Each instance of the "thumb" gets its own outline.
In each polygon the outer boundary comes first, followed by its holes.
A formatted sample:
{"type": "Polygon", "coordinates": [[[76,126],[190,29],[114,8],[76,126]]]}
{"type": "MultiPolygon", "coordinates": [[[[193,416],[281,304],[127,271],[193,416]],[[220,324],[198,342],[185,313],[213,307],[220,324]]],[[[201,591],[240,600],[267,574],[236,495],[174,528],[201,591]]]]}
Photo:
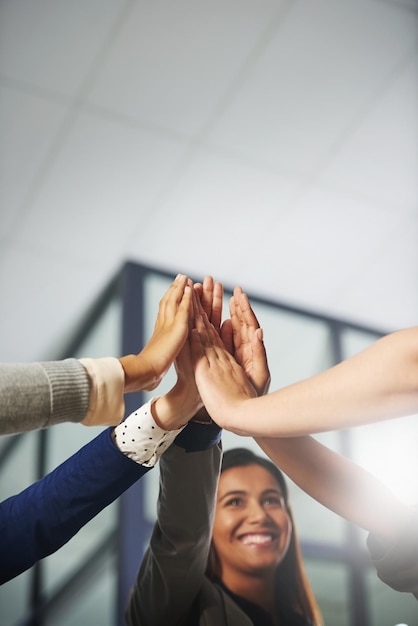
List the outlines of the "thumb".
{"type": "Polygon", "coordinates": [[[263,339],[263,332],[262,328],[258,328],[254,334],[254,339],[252,343],[253,357],[252,382],[257,391],[258,395],[262,395],[267,393],[270,383],[270,374],[268,366],[266,350],[263,339]]]}

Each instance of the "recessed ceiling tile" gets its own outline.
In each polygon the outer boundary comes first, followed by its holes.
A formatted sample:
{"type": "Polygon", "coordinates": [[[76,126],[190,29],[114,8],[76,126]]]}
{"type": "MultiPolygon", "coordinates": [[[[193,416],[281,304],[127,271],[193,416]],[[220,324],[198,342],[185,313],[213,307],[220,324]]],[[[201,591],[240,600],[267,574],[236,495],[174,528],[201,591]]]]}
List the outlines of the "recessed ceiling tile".
{"type": "Polygon", "coordinates": [[[365,323],[371,323],[381,328],[386,332],[410,326],[418,325],[418,252],[418,220],[414,217],[405,220],[395,229],[391,237],[379,250],[372,253],[363,267],[353,274],[346,285],[342,284],[339,292],[336,296],[338,311],[347,310],[354,319],[360,319],[365,323]]]}
{"type": "Polygon", "coordinates": [[[36,196],[20,229],[18,240],[22,242],[34,242],[53,252],[72,253],[86,259],[94,259],[101,255],[105,255],[128,236],[133,224],[146,222],[150,205],[185,152],[185,146],[156,135],[87,114],[81,114],[76,120],[36,196]]]}
{"type": "Polygon", "coordinates": [[[418,13],[418,0],[391,0],[400,6],[414,11],[414,12],[418,13]]]}
{"type": "Polygon", "coordinates": [[[403,72],[399,75],[362,120],[321,175],[321,179],[329,183],[336,183],[351,191],[355,191],[385,206],[391,206],[409,213],[416,213],[418,208],[418,58],[415,54],[403,72]]]}
{"type": "Polygon", "coordinates": [[[289,204],[298,189],[298,184],[279,176],[275,173],[258,169],[248,164],[209,150],[202,149],[191,162],[169,195],[153,213],[146,226],[139,224],[137,230],[132,232],[126,244],[126,251],[134,258],[146,258],[160,266],[186,272],[198,278],[209,272],[220,279],[244,278],[243,267],[254,264],[254,272],[258,272],[260,251],[271,242],[265,236],[282,215],[288,211],[289,204]],[[139,248],[135,242],[139,240],[143,241],[139,248]],[[158,231],[158,238],[151,236],[158,231]]]}
{"type": "Polygon", "coordinates": [[[57,102],[48,101],[33,94],[6,87],[0,84],[0,132],[1,136],[0,147],[0,231],[2,240],[12,234],[13,230],[18,224],[23,204],[30,194],[43,162],[67,113],[67,107],[57,102]]]}
{"type": "Polygon", "coordinates": [[[122,4],[111,0],[86,0],[80,1],[54,0],[18,0],[3,0],[0,4],[0,73],[7,77],[30,84],[57,91],[63,94],[72,95],[78,91],[100,52],[122,8],[122,4]]]}
{"type": "Polygon", "coordinates": [[[392,72],[401,58],[416,45],[416,21],[410,13],[390,4],[360,0],[337,2],[333,0],[302,0],[295,3],[258,60],[251,66],[241,84],[237,86],[235,96],[209,132],[209,139],[219,145],[288,170],[304,173],[315,171],[367,104],[380,84],[392,72]]]}
{"type": "Polygon", "coordinates": [[[187,134],[196,134],[210,117],[256,43],[284,2],[273,0],[215,0],[208,2],[201,0],[181,0],[174,2],[167,0],[154,0],[149,3],[139,2],[134,5],[132,12],[114,43],[88,96],[89,101],[140,120],[187,134]]]}

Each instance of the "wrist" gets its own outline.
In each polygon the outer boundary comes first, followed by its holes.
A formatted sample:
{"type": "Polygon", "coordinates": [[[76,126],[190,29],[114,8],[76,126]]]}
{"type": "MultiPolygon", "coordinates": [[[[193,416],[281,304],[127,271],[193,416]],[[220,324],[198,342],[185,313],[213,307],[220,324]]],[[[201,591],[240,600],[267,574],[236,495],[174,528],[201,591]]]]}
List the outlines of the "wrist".
{"type": "Polygon", "coordinates": [[[212,420],[205,406],[202,406],[194,415],[191,421],[201,424],[211,424],[212,420]]]}
{"type": "Polygon", "coordinates": [[[199,396],[196,394],[187,393],[185,389],[181,386],[176,384],[166,395],[159,397],[152,406],[152,411],[153,417],[158,426],[166,430],[175,430],[184,426],[198,411],[203,406],[199,396]]]}
{"type": "Polygon", "coordinates": [[[161,376],[157,375],[155,371],[147,366],[146,359],[141,358],[141,353],[136,355],[131,354],[118,358],[124,372],[124,393],[133,392],[143,390],[151,391],[157,387],[161,380],[161,376]]]}
{"type": "Polygon", "coordinates": [[[126,419],[113,430],[112,435],[113,441],[120,452],[134,461],[146,467],[152,467],[157,463],[160,457],[173,442],[176,436],[181,432],[181,428],[173,430],[166,430],[158,426],[152,415],[152,407],[157,399],[153,398],[129,415],[126,419]]]}

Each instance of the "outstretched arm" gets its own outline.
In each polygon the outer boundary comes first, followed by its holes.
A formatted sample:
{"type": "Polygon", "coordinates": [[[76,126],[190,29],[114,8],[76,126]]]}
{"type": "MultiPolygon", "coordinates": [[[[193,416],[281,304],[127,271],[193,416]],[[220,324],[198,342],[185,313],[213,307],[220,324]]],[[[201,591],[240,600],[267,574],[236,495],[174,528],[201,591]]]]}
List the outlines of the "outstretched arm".
{"type": "MultiPolygon", "coordinates": [[[[178,381],[173,389],[164,396],[151,400],[135,411],[113,430],[106,430],[49,474],[19,494],[0,503],[0,583],[10,579],[27,569],[40,559],[55,551],[76,534],[78,530],[118,497],[156,463],[201,404],[198,393],[180,396],[179,407],[172,401],[181,385],[178,381]]],[[[193,311],[189,308],[186,315],[186,329],[191,325],[193,311]]],[[[180,364],[185,360],[186,348],[182,346],[178,357],[180,364]]],[[[190,365],[191,379],[194,385],[192,369],[190,365]]]]}
{"type": "MultiPolygon", "coordinates": [[[[369,531],[368,545],[372,562],[376,567],[378,575],[385,583],[398,590],[413,592],[418,598],[418,568],[416,559],[418,546],[417,516],[374,476],[348,459],[327,448],[310,436],[281,438],[256,438],[257,442],[269,457],[302,489],[322,504],[348,520],[369,531]]],[[[258,322],[247,300],[244,297],[242,306],[234,310],[234,303],[231,304],[231,319],[234,330],[233,334],[237,360],[242,364],[251,379],[252,372],[268,371],[266,354],[263,346],[254,344],[254,349],[250,349],[248,338],[259,332],[258,322]]],[[[239,296],[239,289],[234,294],[239,296]]]]}
{"type": "Polygon", "coordinates": [[[395,540],[403,521],[409,514],[409,508],[405,505],[373,475],[353,462],[328,448],[309,436],[292,438],[256,438],[257,442],[267,455],[302,489],[317,501],[349,521],[390,541],[395,540]]]}
{"type": "Polygon", "coordinates": [[[49,474],[20,493],[0,503],[0,585],[31,567],[34,563],[55,551],[67,542],[89,521],[118,497],[144,474],[150,469],[131,460],[122,454],[112,442],[110,429],[106,429],[49,474]]]}
{"type": "Polygon", "coordinates": [[[123,394],[131,391],[155,389],[179,352],[187,337],[189,314],[191,310],[191,282],[183,275],[179,275],[161,299],[153,336],[138,355],[125,355],[119,359],[112,357],[100,358],[70,359],[33,363],[0,363],[0,434],[8,434],[46,427],[67,421],[80,422],[87,426],[116,425],[121,421],[124,411],[123,394]]]}
{"type": "MultiPolygon", "coordinates": [[[[384,485],[368,472],[351,461],[326,447],[310,436],[281,438],[256,438],[257,442],[267,455],[303,490],[323,505],[356,524],[385,538],[393,540],[404,516],[409,510],[384,485]]],[[[267,358],[264,346],[257,348],[257,342],[253,347],[250,338],[260,331],[259,324],[246,297],[242,297],[242,291],[236,287],[230,308],[236,357],[250,379],[253,371],[268,371],[267,358]]]]}
{"type": "Polygon", "coordinates": [[[216,337],[198,320],[194,334],[195,375],[201,397],[212,417],[221,427],[241,435],[264,436],[296,436],[353,426],[411,414],[418,412],[418,327],[402,330],[386,336],[358,354],[317,375],[258,398],[249,397],[240,382],[236,363],[216,337]]]}
{"type": "MultiPolygon", "coordinates": [[[[49,474],[20,493],[0,503],[0,584],[19,574],[30,567],[37,561],[54,552],[68,541],[87,523],[157,463],[160,457],[170,446],[177,435],[201,405],[199,394],[181,394],[181,385],[177,382],[173,389],[164,396],[151,400],[136,410],[113,430],[107,429],[49,474]]],[[[178,358],[186,363],[184,346],[178,358]]],[[[216,433],[210,432],[211,437],[215,439],[216,433]]],[[[193,382],[193,373],[190,365],[191,378],[193,382]]]]}
{"type": "Polygon", "coordinates": [[[373,475],[353,462],[324,446],[310,436],[278,439],[257,438],[256,441],[270,458],[302,489],[309,495],[328,508],[349,521],[369,531],[367,542],[371,562],[376,568],[378,577],[385,583],[396,590],[413,593],[418,600],[418,513],[403,503],[373,475]]]}

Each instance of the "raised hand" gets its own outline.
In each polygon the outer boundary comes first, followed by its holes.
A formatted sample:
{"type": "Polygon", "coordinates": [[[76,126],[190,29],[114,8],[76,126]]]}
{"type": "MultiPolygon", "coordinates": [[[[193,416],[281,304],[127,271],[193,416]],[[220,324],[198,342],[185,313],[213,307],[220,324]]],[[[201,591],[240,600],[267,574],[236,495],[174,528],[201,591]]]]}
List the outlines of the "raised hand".
{"type": "Polygon", "coordinates": [[[140,353],[136,355],[126,355],[119,359],[125,372],[125,392],[131,392],[141,390],[152,390],[156,388],[180,351],[185,342],[189,332],[189,324],[192,307],[192,282],[184,275],[178,275],[160,301],[158,313],[152,337],[140,353]]]}
{"type": "MultiPolygon", "coordinates": [[[[221,283],[214,280],[212,276],[206,275],[203,281],[203,284],[195,283],[194,288],[199,299],[193,300],[194,318],[198,315],[205,315],[216,331],[221,334],[221,327],[223,300],[223,287],[221,283]]],[[[203,405],[194,417],[194,421],[204,422],[202,423],[210,422],[211,419],[205,406],[203,405]]],[[[193,376],[194,379],[194,371],[193,376]]]]}
{"type": "Polygon", "coordinates": [[[240,287],[235,287],[233,295],[230,300],[230,308],[232,335],[233,353],[237,361],[242,367],[259,395],[267,394],[270,383],[270,374],[267,361],[267,357],[263,340],[263,333],[256,316],[251,306],[247,296],[240,287]]]}
{"type": "Polygon", "coordinates": [[[226,348],[218,332],[210,322],[202,306],[199,307],[195,316],[195,327],[192,332],[191,341],[191,350],[197,387],[204,405],[212,419],[221,427],[228,427],[228,416],[233,413],[233,408],[243,400],[257,396],[257,392],[251,383],[243,369],[226,348]]]}
{"type": "Polygon", "coordinates": [[[194,288],[199,297],[200,303],[195,302],[195,314],[205,312],[209,321],[219,333],[220,332],[221,326],[223,299],[223,288],[221,283],[214,280],[212,276],[204,276],[203,284],[197,283],[194,284],[194,288]]]}
{"type": "Polygon", "coordinates": [[[192,418],[198,421],[206,422],[210,420],[202,402],[195,380],[191,354],[190,335],[194,322],[194,316],[200,314],[210,318],[219,332],[221,322],[223,298],[223,291],[221,283],[215,282],[211,276],[206,276],[202,283],[197,283],[193,286],[192,295],[192,305],[189,309],[188,323],[189,327],[189,334],[174,362],[177,375],[177,381],[171,390],[164,396],[158,399],[154,407],[154,417],[158,423],[168,429],[173,429],[183,425],[192,418]]]}

